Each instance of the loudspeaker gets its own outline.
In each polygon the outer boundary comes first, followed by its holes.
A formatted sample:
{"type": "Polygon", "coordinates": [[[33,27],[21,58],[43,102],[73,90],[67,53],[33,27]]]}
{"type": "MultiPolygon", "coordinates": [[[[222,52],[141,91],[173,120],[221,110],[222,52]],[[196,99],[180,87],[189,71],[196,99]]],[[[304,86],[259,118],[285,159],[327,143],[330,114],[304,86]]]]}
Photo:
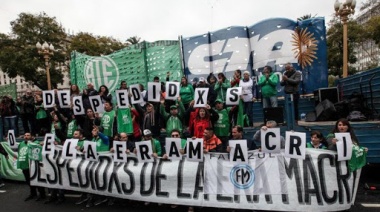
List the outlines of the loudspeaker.
{"type": "Polygon", "coordinates": [[[271,120],[276,121],[278,125],[279,124],[284,123],[284,120],[283,107],[274,107],[272,108],[265,108],[263,109],[264,119],[264,125],[267,121],[271,120]]]}
{"type": "Polygon", "coordinates": [[[327,99],[334,104],[338,102],[339,102],[339,92],[337,87],[334,87],[330,88],[321,88],[317,90],[314,91],[314,98],[316,107],[320,102],[322,102],[326,99],[327,99]]]}
{"type": "Polygon", "coordinates": [[[317,118],[317,121],[326,121],[335,120],[336,118],[336,110],[333,103],[327,99],[324,100],[317,105],[315,109],[317,118]]]}

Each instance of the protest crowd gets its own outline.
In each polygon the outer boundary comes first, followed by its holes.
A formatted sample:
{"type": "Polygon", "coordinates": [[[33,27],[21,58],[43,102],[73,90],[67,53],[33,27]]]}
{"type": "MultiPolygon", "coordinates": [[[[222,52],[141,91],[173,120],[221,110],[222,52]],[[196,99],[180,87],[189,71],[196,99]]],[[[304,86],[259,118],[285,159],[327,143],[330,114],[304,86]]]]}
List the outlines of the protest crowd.
{"type": "MultiPolygon", "coordinates": [[[[159,82],[158,76],[153,81],[161,84],[161,91],[155,101],[148,101],[148,92],[143,85],[138,85],[142,101],[134,103],[132,92],[128,93],[126,107],[120,107],[121,97],[114,98],[119,92],[130,91],[126,81],[122,81],[119,88],[112,95],[105,84],[96,89],[92,83],[88,83],[86,88],[82,90],[72,83],[69,92],[70,107],[61,107],[62,100],[58,91],[54,90],[55,103],[53,107],[46,108],[44,103],[45,99],[42,92],[29,90],[22,96],[14,100],[9,96],[2,97],[1,108],[2,128],[13,130],[15,135],[23,139],[18,148],[18,157],[17,162],[18,168],[22,169],[26,182],[30,179],[28,158],[23,149],[32,145],[43,145],[43,141],[35,139],[44,137],[47,132],[55,135],[55,145],[63,145],[67,139],[79,139],[76,148],[79,153],[84,151],[84,141],[91,141],[96,143],[97,152],[113,152],[113,141],[127,142],[126,154],[137,154],[136,143],[143,141],[151,141],[153,152],[152,156],[156,158],[167,158],[162,136],[177,138],[181,138],[181,153],[186,155],[187,138],[203,139],[203,150],[205,154],[209,152],[230,152],[231,148],[229,144],[229,140],[246,140],[248,150],[260,149],[262,133],[269,129],[277,127],[277,122],[268,120],[252,137],[245,137],[243,128],[253,126],[253,105],[256,100],[257,88],[262,89],[263,107],[277,107],[277,84],[285,85],[285,93],[295,94],[295,102],[298,98],[299,75],[293,74],[294,70],[289,63],[286,68],[292,73],[286,73],[283,79],[278,79],[269,66],[264,69],[264,73],[258,80],[258,85],[251,77],[249,71],[235,70],[234,78],[230,81],[221,73],[215,75],[211,73],[207,78],[194,78],[190,83],[186,77],[182,77],[179,83],[179,95],[172,99],[167,99],[168,93],[164,82],[159,82]],[[227,88],[241,87],[241,91],[237,105],[227,105],[227,88]],[[195,89],[207,89],[206,101],[202,106],[198,106],[199,101],[195,100],[195,89]],[[80,98],[84,112],[80,115],[74,111],[76,107],[75,100],[80,98]],[[17,128],[18,119],[21,119],[24,134],[20,135],[21,130],[17,128]],[[93,99],[100,99],[101,105],[94,105],[93,99]],[[96,107],[103,107],[100,111],[96,107]]],[[[307,144],[307,148],[337,150],[336,146],[337,140],[333,133],[342,132],[349,132],[354,145],[359,146],[359,143],[348,120],[340,119],[330,134],[325,136],[317,131],[311,132],[307,144]]],[[[65,201],[65,191],[61,189],[49,189],[50,195],[48,199],[43,187],[30,186],[30,194],[25,198],[25,202],[34,199],[38,201],[44,199],[45,204],[54,203],[59,204],[65,201]]],[[[104,204],[113,205],[116,199],[83,192],[76,204],[84,204],[88,207],[104,204]]],[[[298,103],[295,103],[295,119],[298,119],[298,103]]],[[[281,136],[281,149],[285,148],[285,138],[281,136]]],[[[2,130],[1,137],[4,141],[6,132],[2,130]]],[[[6,155],[3,151],[0,144],[0,153],[6,155]]],[[[194,207],[189,207],[189,211],[194,211],[194,207]]],[[[168,73],[167,82],[171,81],[168,73]]],[[[4,185],[0,180],[0,187],[4,185]]]]}

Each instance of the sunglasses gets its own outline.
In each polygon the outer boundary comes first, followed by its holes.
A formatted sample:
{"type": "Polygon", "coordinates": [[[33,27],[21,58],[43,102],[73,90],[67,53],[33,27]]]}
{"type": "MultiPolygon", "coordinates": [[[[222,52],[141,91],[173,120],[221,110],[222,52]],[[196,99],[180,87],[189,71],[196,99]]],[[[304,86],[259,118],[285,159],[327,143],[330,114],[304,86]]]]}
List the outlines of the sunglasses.
{"type": "Polygon", "coordinates": [[[172,137],[179,137],[179,134],[172,134],[172,137]]]}

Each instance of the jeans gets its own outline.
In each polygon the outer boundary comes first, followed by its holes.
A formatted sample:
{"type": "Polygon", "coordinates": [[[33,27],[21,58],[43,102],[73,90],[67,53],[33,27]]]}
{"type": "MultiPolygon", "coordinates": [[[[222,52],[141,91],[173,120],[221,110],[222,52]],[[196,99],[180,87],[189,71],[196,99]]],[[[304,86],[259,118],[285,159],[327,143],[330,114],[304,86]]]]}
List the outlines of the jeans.
{"type": "Polygon", "coordinates": [[[277,96],[273,96],[271,97],[264,97],[262,98],[263,104],[263,108],[273,107],[277,107],[278,105],[277,96]],[[269,104],[270,101],[270,106],[269,104]]]}
{"type": "Polygon", "coordinates": [[[17,117],[15,116],[11,116],[13,117],[5,117],[4,120],[5,121],[4,126],[7,125],[7,129],[10,130],[12,130],[13,129],[15,133],[15,136],[19,136],[18,135],[16,124],[17,117]]]}

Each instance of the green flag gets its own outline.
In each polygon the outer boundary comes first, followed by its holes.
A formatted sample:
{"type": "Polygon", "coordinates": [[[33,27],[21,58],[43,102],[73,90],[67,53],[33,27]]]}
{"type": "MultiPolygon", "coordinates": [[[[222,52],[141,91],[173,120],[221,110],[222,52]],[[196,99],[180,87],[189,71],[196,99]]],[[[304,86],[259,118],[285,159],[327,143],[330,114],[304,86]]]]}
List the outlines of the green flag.
{"type": "Polygon", "coordinates": [[[30,160],[33,160],[42,161],[42,146],[38,144],[32,143],[32,142],[28,144],[28,156],[30,160]]]}
{"type": "Polygon", "coordinates": [[[237,125],[241,125],[240,126],[244,127],[244,121],[245,117],[244,112],[244,107],[243,102],[240,98],[239,103],[238,110],[237,121],[237,125]]]}
{"type": "Polygon", "coordinates": [[[366,165],[366,159],[367,153],[363,147],[360,147],[356,145],[353,145],[352,152],[352,156],[348,163],[349,169],[352,172],[356,170],[361,168],[366,165]]]}
{"type": "Polygon", "coordinates": [[[21,181],[25,181],[25,179],[21,169],[17,169],[17,164],[16,153],[10,148],[8,143],[6,142],[0,142],[0,143],[8,154],[8,158],[7,159],[4,155],[0,154],[0,174],[3,178],[11,180],[21,181]]]}
{"type": "Polygon", "coordinates": [[[133,123],[131,113],[131,109],[129,108],[125,108],[127,109],[118,109],[117,114],[117,125],[118,133],[122,133],[123,132],[129,134],[129,133],[133,133],[133,123]]]}

